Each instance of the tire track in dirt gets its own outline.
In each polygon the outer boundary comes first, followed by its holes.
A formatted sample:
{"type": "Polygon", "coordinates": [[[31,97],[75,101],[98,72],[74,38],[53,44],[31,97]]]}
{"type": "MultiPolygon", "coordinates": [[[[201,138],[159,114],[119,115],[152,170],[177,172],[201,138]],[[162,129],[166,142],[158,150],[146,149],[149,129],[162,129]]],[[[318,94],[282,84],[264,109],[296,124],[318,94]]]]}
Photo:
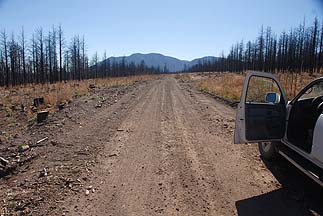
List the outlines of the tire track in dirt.
{"type": "MultiPolygon", "coordinates": [[[[142,101],[142,98],[150,94],[152,89],[151,86],[154,83],[149,83],[149,84],[138,87],[132,92],[131,92],[126,95],[117,103],[105,109],[100,110],[100,112],[94,115],[91,121],[82,123],[83,126],[71,131],[66,135],[58,138],[57,142],[62,143],[68,148],[68,146],[81,149],[79,151],[84,155],[84,159],[88,159],[86,156],[87,148],[90,146],[94,146],[99,149],[99,155],[91,160],[83,160],[86,165],[86,169],[81,176],[85,179],[84,186],[92,186],[94,189],[99,187],[103,182],[101,176],[103,177],[102,173],[109,172],[107,164],[112,163],[115,157],[110,155],[115,154],[117,149],[122,147],[122,142],[115,142],[119,145],[110,145],[110,143],[115,137],[120,135],[124,131],[119,131],[122,123],[132,112],[133,107],[142,101]],[[74,143],[80,141],[80,145],[74,143]],[[99,166],[92,166],[95,164],[99,164],[99,166]],[[103,161],[101,157],[105,157],[103,161]]],[[[75,197],[70,197],[65,201],[67,204],[56,210],[58,212],[78,212],[78,206],[87,205],[88,202],[92,201],[92,198],[83,200],[83,190],[81,194],[77,193],[75,197]]],[[[66,158],[66,162],[72,159],[70,158],[66,158]]],[[[78,155],[77,160],[81,160],[78,155]]],[[[55,212],[51,212],[51,214],[55,214],[55,212]]]]}
{"type": "Polygon", "coordinates": [[[142,215],[142,206],[144,206],[146,197],[142,195],[141,191],[144,191],[146,186],[154,182],[150,173],[155,164],[149,162],[154,162],[153,158],[158,153],[153,146],[157,139],[155,135],[160,123],[159,117],[160,113],[158,109],[159,105],[158,101],[160,92],[155,84],[148,92],[143,94],[139,103],[132,107],[129,117],[124,120],[120,126],[121,131],[118,131],[106,145],[104,151],[99,157],[102,163],[98,170],[100,183],[106,185],[99,189],[99,195],[92,200],[90,204],[86,204],[87,206],[86,210],[79,212],[85,215],[108,215],[113,212],[113,215],[142,215]],[[126,211],[131,208],[131,212],[126,211]],[[116,156],[110,157],[111,154],[116,156]]]}
{"type": "Polygon", "coordinates": [[[253,189],[250,185],[246,185],[247,181],[254,182],[253,176],[248,173],[249,164],[242,160],[240,147],[232,145],[232,133],[229,129],[233,119],[234,111],[230,108],[216,104],[209,103],[206,109],[201,106],[201,101],[205,100],[204,95],[197,95],[185,90],[181,90],[177,85],[174,85],[174,96],[177,103],[177,125],[181,132],[183,138],[182,143],[186,149],[186,159],[192,163],[190,167],[193,171],[194,177],[192,181],[197,183],[191,187],[198,194],[199,198],[194,201],[199,201],[197,210],[194,215],[200,215],[204,214],[211,215],[231,215],[236,213],[234,204],[236,200],[244,198],[243,193],[247,192],[248,196],[252,194],[256,195],[258,190],[253,189]],[[203,118],[210,112],[211,120],[203,118]],[[243,181],[238,182],[239,176],[243,176],[243,181]],[[198,209],[204,210],[198,213],[198,209]],[[211,122],[216,124],[211,126],[211,122]]]}
{"type": "MultiPolygon", "coordinates": [[[[100,153],[96,159],[97,163],[92,170],[91,183],[96,192],[88,195],[81,194],[76,198],[70,198],[69,214],[74,215],[230,215],[244,214],[237,207],[236,203],[280,189],[276,179],[265,167],[254,146],[238,145],[233,145],[232,141],[234,124],[234,110],[184,85],[180,85],[174,78],[164,78],[152,82],[144,88],[138,91],[132,102],[128,96],[126,113],[123,118],[117,119],[119,129],[110,136],[106,136],[104,130],[109,127],[102,124],[94,125],[86,141],[91,142],[101,139],[102,148],[100,153]],[[96,127],[99,133],[94,133],[96,127]]],[[[281,212],[288,212],[289,207],[281,204],[281,212]]],[[[267,211],[266,207],[250,206],[260,208],[261,212],[267,211]]],[[[102,119],[108,119],[102,112],[102,119]]],[[[284,200],[279,194],[278,200],[284,200]]]]}

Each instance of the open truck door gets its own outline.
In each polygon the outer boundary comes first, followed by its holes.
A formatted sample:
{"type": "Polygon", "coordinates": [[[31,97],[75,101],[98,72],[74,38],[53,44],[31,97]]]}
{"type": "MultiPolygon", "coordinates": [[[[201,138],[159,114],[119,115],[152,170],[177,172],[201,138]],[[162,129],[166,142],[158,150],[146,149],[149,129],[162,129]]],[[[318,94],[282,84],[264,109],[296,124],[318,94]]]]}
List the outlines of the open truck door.
{"type": "Polygon", "coordinates": [[[240,102],[238,106],[235,123],[234,144],[270,141],[278,141],[284,137],[285,131],[287,110],[286,109],[287,99],[281,84],[275,76],[271,74],[260,72],[248,72],[246,76],[241,96],[240,102]]]}

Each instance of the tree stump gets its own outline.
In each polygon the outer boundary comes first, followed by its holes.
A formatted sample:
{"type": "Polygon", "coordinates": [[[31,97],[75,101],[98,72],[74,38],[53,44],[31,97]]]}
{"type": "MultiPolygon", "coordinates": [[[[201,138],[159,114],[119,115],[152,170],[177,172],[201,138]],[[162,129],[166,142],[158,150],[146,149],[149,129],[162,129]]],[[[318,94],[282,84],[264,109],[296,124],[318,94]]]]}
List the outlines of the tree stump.
{"type": "Polygon", "coordinates": [[[65,106],[65,103],[61,103],[57,105],[57,106],[59,110],[63,110],[65,106]]]}
{"type": "Polygon", "coordinates": [[[41,111],[37,113],[37,123],[41,123],[45,121],[47,119],[49,112],[46,110],[42,111],[41,111]]]}
{"type": "Polygon", "coordinates": [[[45,104],[44,98],[42,97],[38,98],[35,98],[34,101],[33,106],[35,107],[39,107],[37,106],[41,105],[45,104]]]}

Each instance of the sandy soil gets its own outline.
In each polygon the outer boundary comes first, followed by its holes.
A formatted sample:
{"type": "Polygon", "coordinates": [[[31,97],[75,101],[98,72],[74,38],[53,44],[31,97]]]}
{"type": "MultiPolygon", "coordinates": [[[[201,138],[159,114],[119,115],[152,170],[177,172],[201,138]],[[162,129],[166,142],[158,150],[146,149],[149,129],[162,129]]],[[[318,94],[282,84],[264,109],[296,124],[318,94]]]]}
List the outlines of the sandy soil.
{"type": "Polygon", "coordinates": [[[265,162],[261,159],[255,145],[236,145],[232,143],[233,136],[235,109],[197,91],[191,83],[181,83],[171,77],[157,80],[138,83],[130,87],[125,87],[113,90],[99,91],[95,93],[104,96],[114,103],[105,103],[101,108],[96,108],[89,98],[80,98],[65,111],[56,115],[45,126],[36,126],[21,136],[21,140],[33,133],[35,138],[49,137],[46,145],[24,153],[24,157],[31,154],[36,155],[33,159],[24,163],[13,173],[0,179],[1,199],[0,206],[20,214],[45,215],[321,215],[323,211],[322,189],[313,183],[285,161],[265,162]]]}

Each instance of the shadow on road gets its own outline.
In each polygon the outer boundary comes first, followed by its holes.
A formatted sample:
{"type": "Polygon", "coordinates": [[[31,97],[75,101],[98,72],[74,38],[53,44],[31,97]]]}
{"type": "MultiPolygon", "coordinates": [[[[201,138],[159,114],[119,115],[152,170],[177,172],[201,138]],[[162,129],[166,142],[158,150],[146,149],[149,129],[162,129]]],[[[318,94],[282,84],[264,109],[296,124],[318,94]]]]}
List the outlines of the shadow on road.
{"type": "Polygon", "coordinates": [[[265,216],[278,215],[323,215],[323,189],[317,184],[306,176],[291,164],[283,159],[273,162],[269,162],[262,159],[267,167],[272,173],[281,185],[281,188],[261,195],[238,201],[235,203],[237,210],[239,216],[255,216],[261,215],[265,216]]]}

